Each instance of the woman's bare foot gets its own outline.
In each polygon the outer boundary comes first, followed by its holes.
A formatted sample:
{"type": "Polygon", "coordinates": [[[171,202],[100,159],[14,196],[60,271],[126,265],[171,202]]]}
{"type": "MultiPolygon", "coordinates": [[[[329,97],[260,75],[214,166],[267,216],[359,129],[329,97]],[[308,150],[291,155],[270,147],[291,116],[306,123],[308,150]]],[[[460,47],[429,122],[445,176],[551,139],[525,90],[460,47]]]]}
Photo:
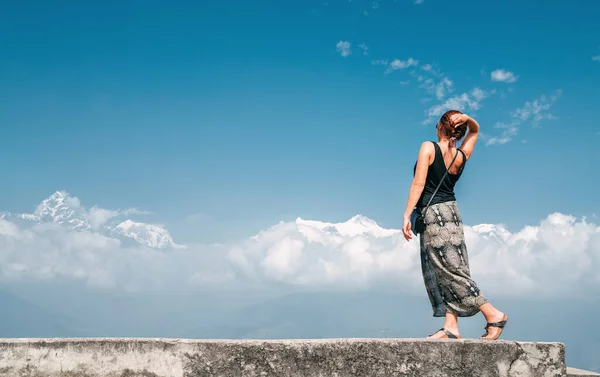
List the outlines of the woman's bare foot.
{"type": "Polygon", "coordinates": [[[498,314],[489,319],[486,318],[487,323],[485,328],[486,332],[480,339],[487,340],[495,340],[499,338],[509,318],[503,313],[498,311],[498,314]]]}
{"type": "Polygon", "coordinates": [[[499,338],[508,319],[508,317],[502,312],[497,309],[490,303],[486,303],[480,307],[482,313],[485,317],[487,323],[485,328],[486,334],[482,335],[481,339],[488,340],[495,340],[499,338]]]}
{"type": "Polygon", "coordinates": [[[427,339],[461,339],[461,337],[459,333],[458,328],[453,329],[447,328],[443,328],[439,330],[436,333],[429,335],[427,339]]]}
{"type": "Polygon", "coordinates": [[[434,334],[429,335],[428,339],[444,339],[448,338],[453,339],[461,339],[458,329],[458,319],[457,315],[453,313],[447,312],[445,318],[444,326],[434,334]]]}

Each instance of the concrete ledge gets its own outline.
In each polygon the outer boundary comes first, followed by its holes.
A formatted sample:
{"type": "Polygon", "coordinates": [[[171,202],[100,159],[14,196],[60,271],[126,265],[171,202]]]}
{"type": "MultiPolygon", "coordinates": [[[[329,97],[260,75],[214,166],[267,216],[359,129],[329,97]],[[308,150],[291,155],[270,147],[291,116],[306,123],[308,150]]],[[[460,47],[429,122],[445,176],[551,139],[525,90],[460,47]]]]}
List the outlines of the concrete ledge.
{"type": "Polygon", "coordinates": [[[578,369],[574,368],[567,368],[567,376],[569,377],[573,376],[574,377],[600,377],[600,374],[588,371],[578,369]]]}
{"type": "Polygon", "coordinates": [[[336,377],[354,376],[377,377],[406,376],[509,377],[566,376],[565,351],[563,343],[529,343],[502,341],[490,342],[471,340],[353,339],[302,340],[186,340],[164,339],[121,339],[0,339],[0,376],[65,377],[150,377],[274,376],[289,377],[303,376],[336,377]]]}

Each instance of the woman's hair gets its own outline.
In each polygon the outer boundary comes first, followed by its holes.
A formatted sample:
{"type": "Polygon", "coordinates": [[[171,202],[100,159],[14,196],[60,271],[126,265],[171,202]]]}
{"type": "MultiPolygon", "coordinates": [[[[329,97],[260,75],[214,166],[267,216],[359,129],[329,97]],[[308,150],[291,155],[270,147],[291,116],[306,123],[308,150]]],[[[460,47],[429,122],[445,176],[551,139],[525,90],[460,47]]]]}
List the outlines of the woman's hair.
{"type": "Polygon", "coordinates": [[[467,125],[463,124],[455,128],[450,119],[451,116],[455,114],[462,114],[462,112],[455,110],[449,110],[442,115],[436,126],[441,126],[442,134],[451,139],[457,141],[461,139],[465,136],[467,129],[467,125]]]}

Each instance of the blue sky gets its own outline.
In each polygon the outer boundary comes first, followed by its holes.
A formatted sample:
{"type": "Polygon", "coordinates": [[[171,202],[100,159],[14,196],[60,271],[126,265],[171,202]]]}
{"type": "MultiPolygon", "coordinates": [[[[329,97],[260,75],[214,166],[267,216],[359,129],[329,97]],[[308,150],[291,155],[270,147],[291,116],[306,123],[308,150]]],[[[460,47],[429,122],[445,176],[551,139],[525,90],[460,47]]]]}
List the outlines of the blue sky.
{"type": "MultiPolygon", "coordinates": [[[[415,160],[421,142],[434,139],[435,113],[458,105],[480,122],[483,135],[457,187],[474,278],[492,301],[516,318],[508,338],[567,341],[572,366],[597,370],[598,343],[585,320],[572,320],[579,307],[597,308],[600,239],[598,99],[600,95],[600,4],[592,1],[485,1],[399,0],[231,1],[200,2],[112,1],[11,2],[0,13],[0,168],[4,174],[0,192],[0,211],[23,213],[59,189],[81,199],[80,215],[114,216],[134,208],[151,213],[127,216],[140,222],[164,224],[176,242],[187,247],[162,253],[100,232],[81,232],[62,227],[0,219],[0,289],[31,290],[21,296],[59,313],[85,319],[96,334],[141,335],[189,336],[207,309],[197,292],[205,290],[222,302],[219,290],[228,288],[248,301],[259,302],[246,291],[266,292],[368,288],[398,292],[398,300],[381,298],[404,306],[406,297],[417,295],[420,307],[409,305],[422,322],[390,320],[402,337],[427,335],[440,326],[430,315],[419,266],[418,245],[375,227],[357,236],[360,224],[341,225],[331,234],[329,224],[291,221],[297,218],[336,223],[362,213],[386,228],[400,228],[415,160]],[[181,303],[165,304],[164,292],[181,292],[181,303]],[[541,308],[556,308],[544,322],[534,313],[541,308]],[[500,228],[470,227],[482,223],[505,224],[511,235],[500,228]],[[145,292],[150,299],[133,300],[125,292],[145,292]]],[[[479,336],[482,318],[468,322],[464,335],[479,336]]],[[[305,319],[307,311],[280,312],[287,305],[274,301],[276,312],[305,319]]],[[[208,305],[219,320],[233,309],[225,305],[208,305]]],[[[355,315],[359,321],[386,327],[385,321],[355,315]]],[[[355,335],[355,322],[339,336],[355,335]]],[[[319,301],[306,301],[307,310],[320,307],[319,301]]]]}
{"type": "Polygon", "coordinates": [[[246,1],[178,2],[168,7],[158,1],[33,3],[7,5],[0,16],[0,125],[0,165],[5,180],[0,190],[0,210],[25,212],[56,190],[68,190],[87,204],[113,208],[134,207],[153,212],[147,218],[192,232],[202,242],[247,236],[278,221],[300,217],[341,222],[360,212],[387,227],[400,227],[413,166],[420,142],[434,138],[434,122],[425,123],[428,109],[466,93],[475,106],[464,110],[480,121],[484,135],[501,138],[503,130],[496,124],[512,124],[517,131],[509,142],[486,145],[482,139],[457,189],[465,223],[505,223],[510,231],[538,222],[552,212],[592,217],[600,212],[597,196],[599,153],[598,101],[600,91],[600,47],[599,4],[586,1],[507,1],[500,3],[428,0],[416,5],[413,0],[246,1]],[[422,87],[428,77],[435,86],[446,78],[453,83],[443,97],[422,87]],[[515,82],[492,81],[492,71],[512,72],[515,82]],[[534,109],[544,119],[538,122],[516,109],[534,109]],[[475,87],[487,94],[480,100],[472,100],[475,87]],[[385,73],[389,68],[405,66],[411,60],[419,63],[385,73]]]}

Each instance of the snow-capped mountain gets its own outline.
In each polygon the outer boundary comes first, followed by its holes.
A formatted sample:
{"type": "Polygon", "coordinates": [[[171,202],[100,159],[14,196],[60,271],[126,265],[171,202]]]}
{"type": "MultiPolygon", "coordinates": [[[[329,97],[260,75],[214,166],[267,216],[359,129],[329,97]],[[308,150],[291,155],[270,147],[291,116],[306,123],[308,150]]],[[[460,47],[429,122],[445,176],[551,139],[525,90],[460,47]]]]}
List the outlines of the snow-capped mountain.
{"type": "MultiPolygon", "coordinates": [[[[157,249],[184,248],[184,246],[176,244],[167,230],[159,225],[140,222],[129,219],[121,219],[131,211],[114,211],[101,209],[94,207],[89,210],[85,208],[77,198],[64,191],[57,191],[37,205],[33,213],[14,214],[5,212],[0,214],[0,218],[8,220],[20,226],[30,226],[42,223],[55,223],[73,230],[95,232],[111,237],[157,249]]],[[[295,230],[308,241],[331,245],[343,243],[345,239],[361,236],[383,239],[399,235],[403,232],[399,229],[385,229],[372,219],[359,214],[344,222],[338,223],[325,222],[313,220],[306,220],[299,217],[292,223],[284,226],[295,226],[295,230]]],[[[472,230],[484,239],[505,243],[512,235],[502,225],[486,224],[472,226],[472,230]]],[[[258,240],[264,232],[252,238],[258,240]]]]}
{"type": "Polygon", "coordinates": [[[489,240],[498,241],[496,242],[504,243],[510,238],[512,234],[508,231],[501,225],[491,224],[482,224],[471,227],[475,232],[484,239],[489,240]]]}
{"type": "Polygon", "coordinates": [[[171,236],[167,230],[159,226],[155,225],[137,222],[130,220],[126,220],[114,227],[116,233],[133,239],[143,245],[154,248],[183,248],[183,246],[175,244],[171,236]]]}
{"type": "MultiPolygon", "coordinates": [[[[90,230],[87,211],[81,205],[78,198],[74,197],[63,191],[57,191],[49,197],[43,200],[36,208],[33,215],[29,218],[42,222],[52,222],[66,225],[70,228],[76,230],[90,230]]],[[[20,216],[28,217],[27,213],[20,216]]]]}
{"type": "MultiPolygon", "coordinates": [[[[380,226],[373,220],[367,217],[360,215],[356,215],[347,221],[340,223],[333,223],[309,220],[305,220],[299,217],[295,221],[297,230],[309,240],[324,243],[341,243],[343,238],[350,238],[358,236],[364,236],[373,237],[379,239],[390,237],[397,235],[401,235],[402,229],[387,229],[380,226]]],[[[491,224],[481,224],[472,227],[472,230],[479,235],[482,239],[495,241],[499,243],[504,243],[508,241],[512,234],[501,225],[491,224]]]]}
{"type": "Polygon", "coordinates": [[[0,218],[5,219],[21,226],[30,226],[43,223],[56,223],[73,230],[97,232],[106,236],[126,240],[131,240],[144,246],[161,249],[174,248],[182,248],[183,246],[176,244],[167,230],[158,225],[136,222],[128,219],[124,221],[114,221],[127,211],[113,211],[99,209],[95,207],[89,210],[84,207],[77,198],[64,191],[57,191],[39,204],[35,209],[34,213],[16,214],[4,212],[0,214],[0,218]],[[99,221],[96,215],[100,212],[105,215],[99,221]]]}
{"type": "Polygon", "coordinates": [[[334,235],[337,234],[346,237],[353,237],[359,235],[367,235],[379,238],[392,236],[401,232],[401,230],[393,229],[386,229],[381,227],[373,220],[367,217],[360,215],[356,215],[347,221],[342,223],[332,223],[308,220],[298,217],[295,222],[301,232],[311,229],[334,235]]]}

